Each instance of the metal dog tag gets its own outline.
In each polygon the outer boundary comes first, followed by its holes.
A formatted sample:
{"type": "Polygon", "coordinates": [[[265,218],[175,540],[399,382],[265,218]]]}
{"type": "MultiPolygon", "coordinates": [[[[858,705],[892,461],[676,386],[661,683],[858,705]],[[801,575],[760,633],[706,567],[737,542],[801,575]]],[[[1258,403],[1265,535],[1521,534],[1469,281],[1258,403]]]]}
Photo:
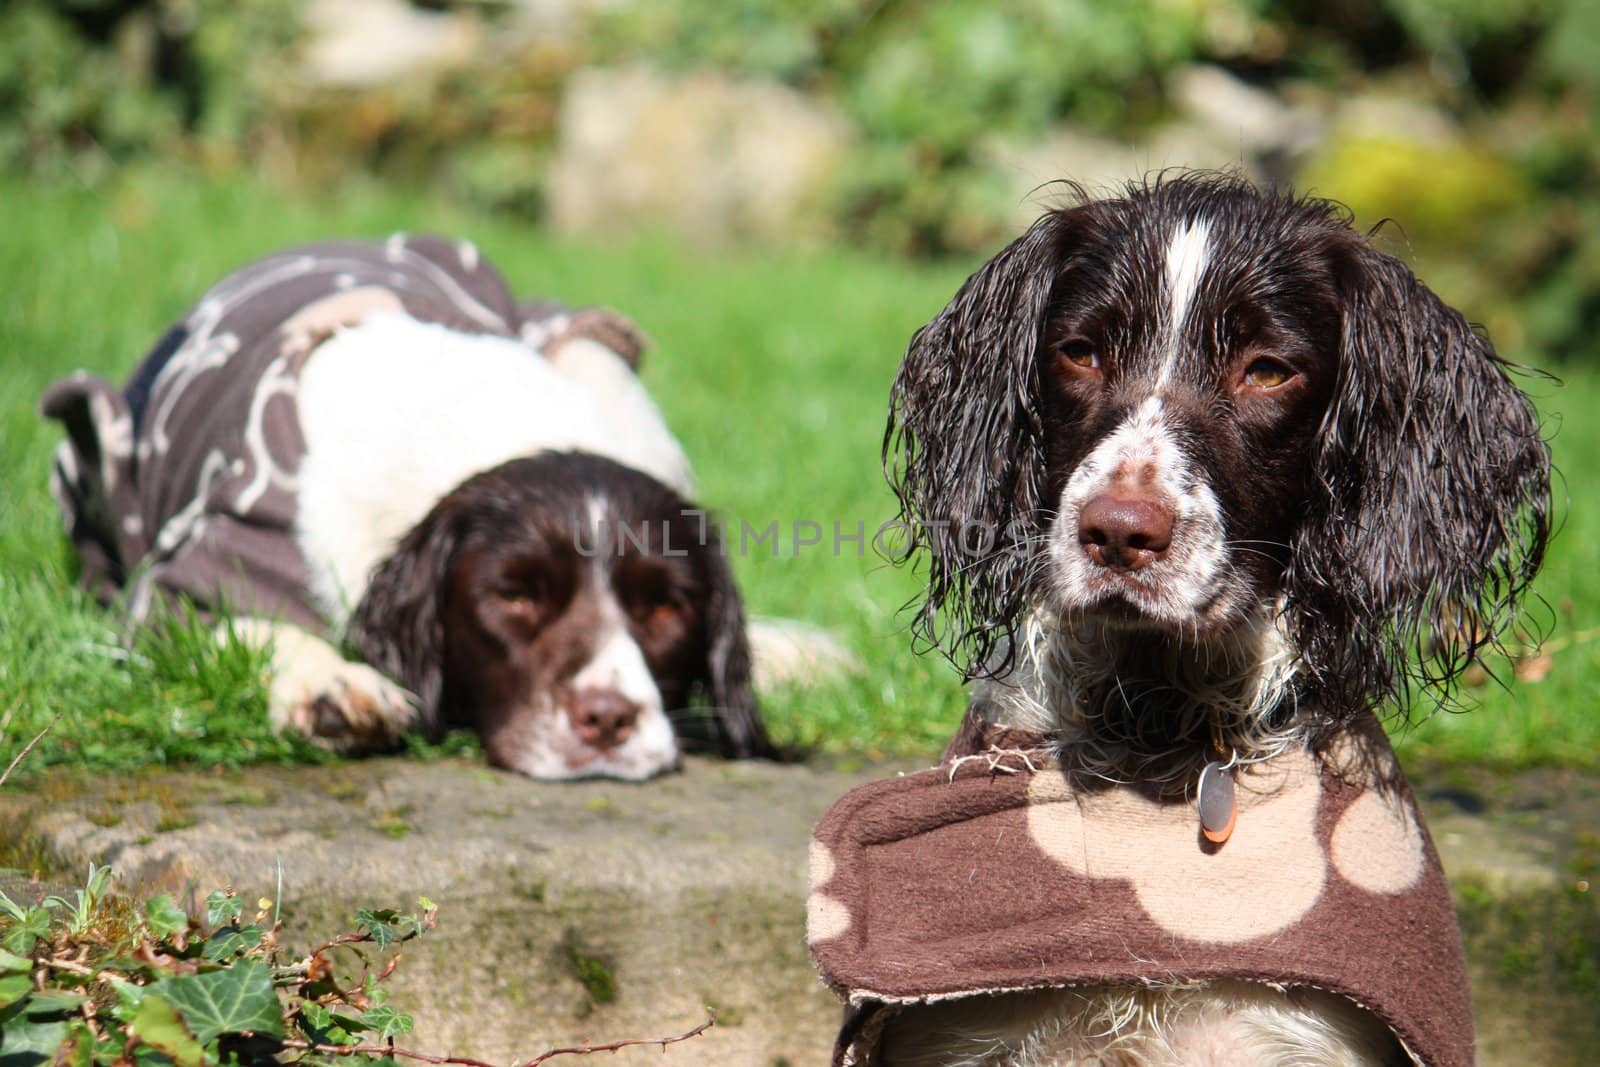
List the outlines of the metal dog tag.
{"type": "Polygon", "coordinates": [[[1237,813],[1235,786],[1232,774],[1221,762],[1213,760],[1207,763],[1201,771],[1197,789],[1197,805],[1203,834],[1207,840],[1217,844],[1227,841],[1234,829],[1237,813]]]}

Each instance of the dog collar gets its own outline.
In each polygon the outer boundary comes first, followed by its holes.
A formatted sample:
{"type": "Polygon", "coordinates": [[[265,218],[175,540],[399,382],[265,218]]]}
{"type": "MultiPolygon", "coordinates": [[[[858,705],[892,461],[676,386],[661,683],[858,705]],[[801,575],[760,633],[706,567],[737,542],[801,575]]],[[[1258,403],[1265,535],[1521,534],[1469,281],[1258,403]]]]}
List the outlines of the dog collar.
{"type": "Polygon", "coordinates": [[[818,825],[812,841],[808,933],[812,955],[825,981],[850,1004],[833,1062],[872,1065],[883,1025],[898,1005],[1013,991],[1105,983],[1142,984],[1228,979],[1313,987],[1343,996],[1382,1019],[1420,1065],[1468,1067],[1474,1062],[1473,1024],[1463,951],[1445,877],[1410,790],[1378,723],[1368,714],[1313,752],[1300,750],[1237,769],[1237,833],[1220,845],[1203,837],[1190,798],[1164,798],[1137,786],[1068,780],[1042,736],[968,722],[938,768],[861,786],[842,797],[818,825]]]}

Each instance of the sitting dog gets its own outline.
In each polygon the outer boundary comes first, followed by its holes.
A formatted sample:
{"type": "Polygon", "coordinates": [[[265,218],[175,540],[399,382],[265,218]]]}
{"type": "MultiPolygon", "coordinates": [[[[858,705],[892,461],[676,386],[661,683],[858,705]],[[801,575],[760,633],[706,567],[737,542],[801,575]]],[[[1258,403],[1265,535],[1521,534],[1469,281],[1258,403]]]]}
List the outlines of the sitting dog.
{"type": "MultiPolygon", "coordinates": [[[[894,1004],[843,1063],[1041,1065],[1140,1064],[1408,1063],[1396,1034],[1419,1056],[1425,1030],[1351,981],[1304,961],[1277,978],[1255,954],[1274,942],[1250,900],[1276,915],[1257,886],[1305,893],[1307,920],[1377,924],[1389,886],[1429,886],[1439,966],[1464,976],[1446,999],[1466,1013],[1464,970],[1437,860],[1371,714],[1429,688],[1447,698],[1453,682],[1510,624],[1544,554],[1549,499],[1549,458],[1533,408],[1501,360],[1458,313],[1357,232],[1328,201],[1259,191],[1232,177],[1181,176],[1130,186],[1123,195],[1050,212],[971,277],[912,341],[894,384],[884,460],[929,576],[915,629],[945,649],[976,683],[955,756],[987,753],[989,771],[1009,771],[1037,782],[1024,799],[974,801],[962,819],[1047,801],[1076,827],[983,835],[983,859],[937,866],[931,838],[897,862],[885,860],[883,884],[911,880],[923,895],[907,902],[880,895],[877,928],[851,925],[864,860],[847,860],[911,832],[910,823],[876,807],[854,850],[836,845],[813,864],[813,948],[834,985],[858,1004],[894,1004]],[[1049,885],[1026,881],[1037,849],[1062,861],[1050,870],[1115,872],[1144,905],[1120,928],[1110,895],[1099,940],[1007,941],[1061,903],[1049,885]],[[903,915],[922,931],[930,968],[933,945],[983,971],[935,986],[890,977],[897,960],[859,957],[903,915]],[[1362,826],[1393,842],[1404,875],[1360,873],[1362,826]],[[1229,914],[1237,923],[1203,937],[1150,902],[1175,893],[1173,916],[1229,914]],[[1248,851],[1280,839],[1270,820],[1296,814],[1305,847],[1273,854],[1248,851]],[[969,879],[959,905],[939,903],[944,881],[969,879]],[[1309,784],[1281,795],[1261,785],[1273,775],[1309,784]],[[1032,739],[999,744],[981,740],[1010,731],[1032,739]],[[1009,917],[984,927],[984,908],[1009,917]]],[[[1471,1061],[1471,1023],[1432,1037],[1438,1063],[1471,1061]]],[[[1389,967],[1385,945],[1351,934],[1348,967],[1389,967]]],[[[955,814],[925,817],[930,832],[958,821],[955,814]]]]}
{"type": "Polygon", "coordinates": [[[122,390],[80,372],[50,388],[41,409],[66,425],[52,480],[88,584],[104,601],[122,596],[140,621],[160,595],[183,594],[205,608],[227,607],[231,636],[272,649],[269,707],[274,725],[342,750],[386,747],[405,729],[475,728],[492,763],[543,779],[602,775],[641,780],[675,765],[679,747],[672,720],[686,718],[684,736],[733,757],[771,754],[752,691],[744,611],[712,524],[691,502],[689,464],[633,372],[643,340],[619,315],[515,302],[501,277],[468,242],[398,235],[382,243],[326,243],[260,259],[217,284],[151,351],[122,390]],[[327,637],[343,638],[363,662],[347,662],[327,637]]]}

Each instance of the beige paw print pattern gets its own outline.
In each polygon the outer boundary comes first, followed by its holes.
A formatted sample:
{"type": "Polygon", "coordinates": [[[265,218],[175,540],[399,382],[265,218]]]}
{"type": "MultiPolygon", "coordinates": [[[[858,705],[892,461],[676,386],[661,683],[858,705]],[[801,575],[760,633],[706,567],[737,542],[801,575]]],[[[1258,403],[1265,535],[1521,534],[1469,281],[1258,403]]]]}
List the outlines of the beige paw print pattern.
{"type": "Polygon", "coordinates": [[[833,878],[836,866],[831,850],[819,840],[813,839],[810,844],[809,853],[810,884],[814,887],[807,900],[807,941],[814,943],[835,939],[846,932],[850,925],[850,915],[845,905],[817,887],[826,886],[833,878]]]}
{"type": "Polygon", "coordinates": [[[840,799],[817,826],[812,847],[807,939],[821,975],[852,1007],[835,1050],[835,1063],[871,1063],[875,1026],[896,1003],[940,1000],[1046,987],[1230,979],[1308,986],[1347,997],[1378,1015],[1425,1067],[1469,1067],[1474,1061],[1471,1001],[1461,943],[1447,884],[1400,770],[1376,720],[1359,719],[1323,754],[1293,753],[1237,772],[1238,813],[1232,836],[1219,847],[1203,840],[1194,802],[1157,799],[1129,786],[1083,787],[1063,776],[1044,738],[979,725],[939,768],[860,786],[840,799]]]}
{"type": "Polygon", "coordinates": [[[1237,773],[1238,823],[1228,843],[1216,848],[1199,837],[1197,819],[1183,819],[1181,806],[1161,803],[1133,790],[1074,791],[1060,774],[1037,774],[1028,787],[1027,827],[1038,848],[1070,871],[1084,877],[1126,880],[1150,919],[1172,934],[1220,943],[1232,943],[1272,935],[1303,919],[1323,894],[1331,866],[1341,876],[1370,893],[1398,893],[1412,888],[1423,871],[1425,857],[1421,833],[1408,807],[1375,791],[1365,792],[1339,816],[1326,853],[1316,828],[1321,797],[1321,767],[1309,753],[1299,752],[1237,773]]]}
{"type": "Polygon", "coordinates": [[[1397,894],[1410,890],[1422,876],[1426,861],[1422,830],[1412,812],[1395,794],[1370,791],[1361,795],[1340,817],[1331,840],[1330,857],[1335,868],[1343,877],[1367,892],[1379,894],[1397,894]]]}

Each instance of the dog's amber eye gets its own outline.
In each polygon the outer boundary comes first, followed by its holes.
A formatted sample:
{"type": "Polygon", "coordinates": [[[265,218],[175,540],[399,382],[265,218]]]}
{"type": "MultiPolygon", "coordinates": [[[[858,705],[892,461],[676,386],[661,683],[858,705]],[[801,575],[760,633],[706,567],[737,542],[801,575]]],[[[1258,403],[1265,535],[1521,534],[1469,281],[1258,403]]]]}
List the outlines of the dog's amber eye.
{"type": "Polygon", "coordinates": [[[1062,359],[1074,366],[1083,369],[1097,369],[1100,365],[1099,353],[1095,345],[1087,340],[1078,339],[1065,342],[1057,349],[1062,359]]]}
{"type": "Polygon", "coordinates": [[[501,582],[495,592],[496,596],[503,602],[511,607],[524,610],[534,608],[547,599],[548,591],[542,576],[534,573],[519,573],[515,577],[501,582]]]}
{"type": "Polygon", "coordinates": [[[1295,376],[1295,372],[1286,365],[1271,359],[1256,359],[1247,368],[1244,375],[1245,382],[1254,388],[1271,389],[1283,385],[1295,376]]]}
{"type": "Polygon", "coordinates": [[[638,625],[652,632],[670,626],[676,622],[681,613],[681,607],[675,599],[665,598],[658,599],[653,597],[639,600],[630,605],[629,613],[638,625]]]}

